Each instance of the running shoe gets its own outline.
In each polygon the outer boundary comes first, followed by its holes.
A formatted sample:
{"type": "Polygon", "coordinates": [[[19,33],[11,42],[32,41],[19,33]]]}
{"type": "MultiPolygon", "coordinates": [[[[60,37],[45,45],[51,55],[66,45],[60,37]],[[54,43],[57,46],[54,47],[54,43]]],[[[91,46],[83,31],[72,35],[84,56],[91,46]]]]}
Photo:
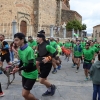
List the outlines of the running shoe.
{"type": "Polygon", "coordinates": [[[0,97],[3,97],[5,95],[2,91],[2,93],[0,93],[0,97]]]}
{"type": "Polygon", "coordinates": [[[53,96],[54,95],[56,90],[56,86],[55,85],[51,85],[51,96],[53,96]]]}
{"type": "Polygon", "coordinates": [[[57,73],[57,69],[55,67],[54,70],[53,69],[52,73],[55,74],[57,73]]]}
{"type": "Polygon", "coordinates": [[[43,96],[51,96],[51,92],[50,92],[47,90],[46,92],[41,95],[43,96]]]}
{"type": "Polygon", "coordinates": [[[59,70],[61,70],[61,65],[56,68],[59,70]]]}

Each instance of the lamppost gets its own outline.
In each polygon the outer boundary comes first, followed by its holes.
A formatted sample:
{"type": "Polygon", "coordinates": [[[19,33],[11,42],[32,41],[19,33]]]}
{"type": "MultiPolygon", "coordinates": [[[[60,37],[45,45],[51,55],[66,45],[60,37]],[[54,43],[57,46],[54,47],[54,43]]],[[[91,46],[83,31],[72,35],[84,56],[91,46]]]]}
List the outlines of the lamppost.
{"type": "Polygon", "coordinates": [[[12,40],[14,38],[14,34],[16,34],[17,24],[18,23],[14,20],[13,19],[12,26],[12,40]]]}

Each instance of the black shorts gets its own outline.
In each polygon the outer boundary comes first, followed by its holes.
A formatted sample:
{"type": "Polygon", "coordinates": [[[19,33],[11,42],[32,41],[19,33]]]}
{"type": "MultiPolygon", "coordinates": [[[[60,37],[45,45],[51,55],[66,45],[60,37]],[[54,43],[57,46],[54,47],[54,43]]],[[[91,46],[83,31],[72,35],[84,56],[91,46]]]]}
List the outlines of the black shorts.
{"type": "Polygon", "coordinates": [[[40,63],[40,73],[41,71],[40,76],[42,78],[47,78],[47,76],[48,76],[50,72],[52,67],[52,63],[48,63],[44,64],[45,63],[40,63]]]}
{"type": "Polygon", "coordinates": [[[25,90],[31,90],[36,81],[36,79],[29,79],[22,76],[22,85],[25,90]]]}
{"type": "Polygon", "coordinates": [[[6,53],[8,54],[1,55],[1,60],[3,63],[5,59],[7,63],[10,62],[10,53],[6,53]]]}
{"type": "Polygon", "coordinates": [[[90,67],[91,69],[92,63],[88,63],[84,62],[83,65],[83,69],[88,69],[89,71],[90,67]]]}

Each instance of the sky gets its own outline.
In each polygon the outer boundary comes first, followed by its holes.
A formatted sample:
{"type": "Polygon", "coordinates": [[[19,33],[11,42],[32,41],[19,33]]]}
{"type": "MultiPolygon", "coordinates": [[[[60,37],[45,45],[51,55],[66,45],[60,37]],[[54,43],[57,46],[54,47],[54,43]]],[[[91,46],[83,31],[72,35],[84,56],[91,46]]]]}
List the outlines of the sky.
{"type": "Polygon", "coordinates": [[[89,32],[89,34],[93,33],[93,27],[99,24],[100,24],[100,0],[70,0],[70,9],[78,12],[82,17],[82,23],[86,24],[87,28],[87,30],[86,30],[88,34],[89,32]]]}

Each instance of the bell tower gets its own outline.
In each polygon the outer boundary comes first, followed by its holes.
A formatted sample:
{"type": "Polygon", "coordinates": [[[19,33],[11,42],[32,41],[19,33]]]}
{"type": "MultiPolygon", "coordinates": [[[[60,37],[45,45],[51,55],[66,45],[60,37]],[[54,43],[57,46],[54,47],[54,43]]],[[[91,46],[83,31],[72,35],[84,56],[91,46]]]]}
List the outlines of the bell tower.
{"type": "Polygon", "coordinates": [[[64,4],[66,5],[69,10],[70,10],[70,5],[69,1],[71,0],[63,0],[64,4]]]}

